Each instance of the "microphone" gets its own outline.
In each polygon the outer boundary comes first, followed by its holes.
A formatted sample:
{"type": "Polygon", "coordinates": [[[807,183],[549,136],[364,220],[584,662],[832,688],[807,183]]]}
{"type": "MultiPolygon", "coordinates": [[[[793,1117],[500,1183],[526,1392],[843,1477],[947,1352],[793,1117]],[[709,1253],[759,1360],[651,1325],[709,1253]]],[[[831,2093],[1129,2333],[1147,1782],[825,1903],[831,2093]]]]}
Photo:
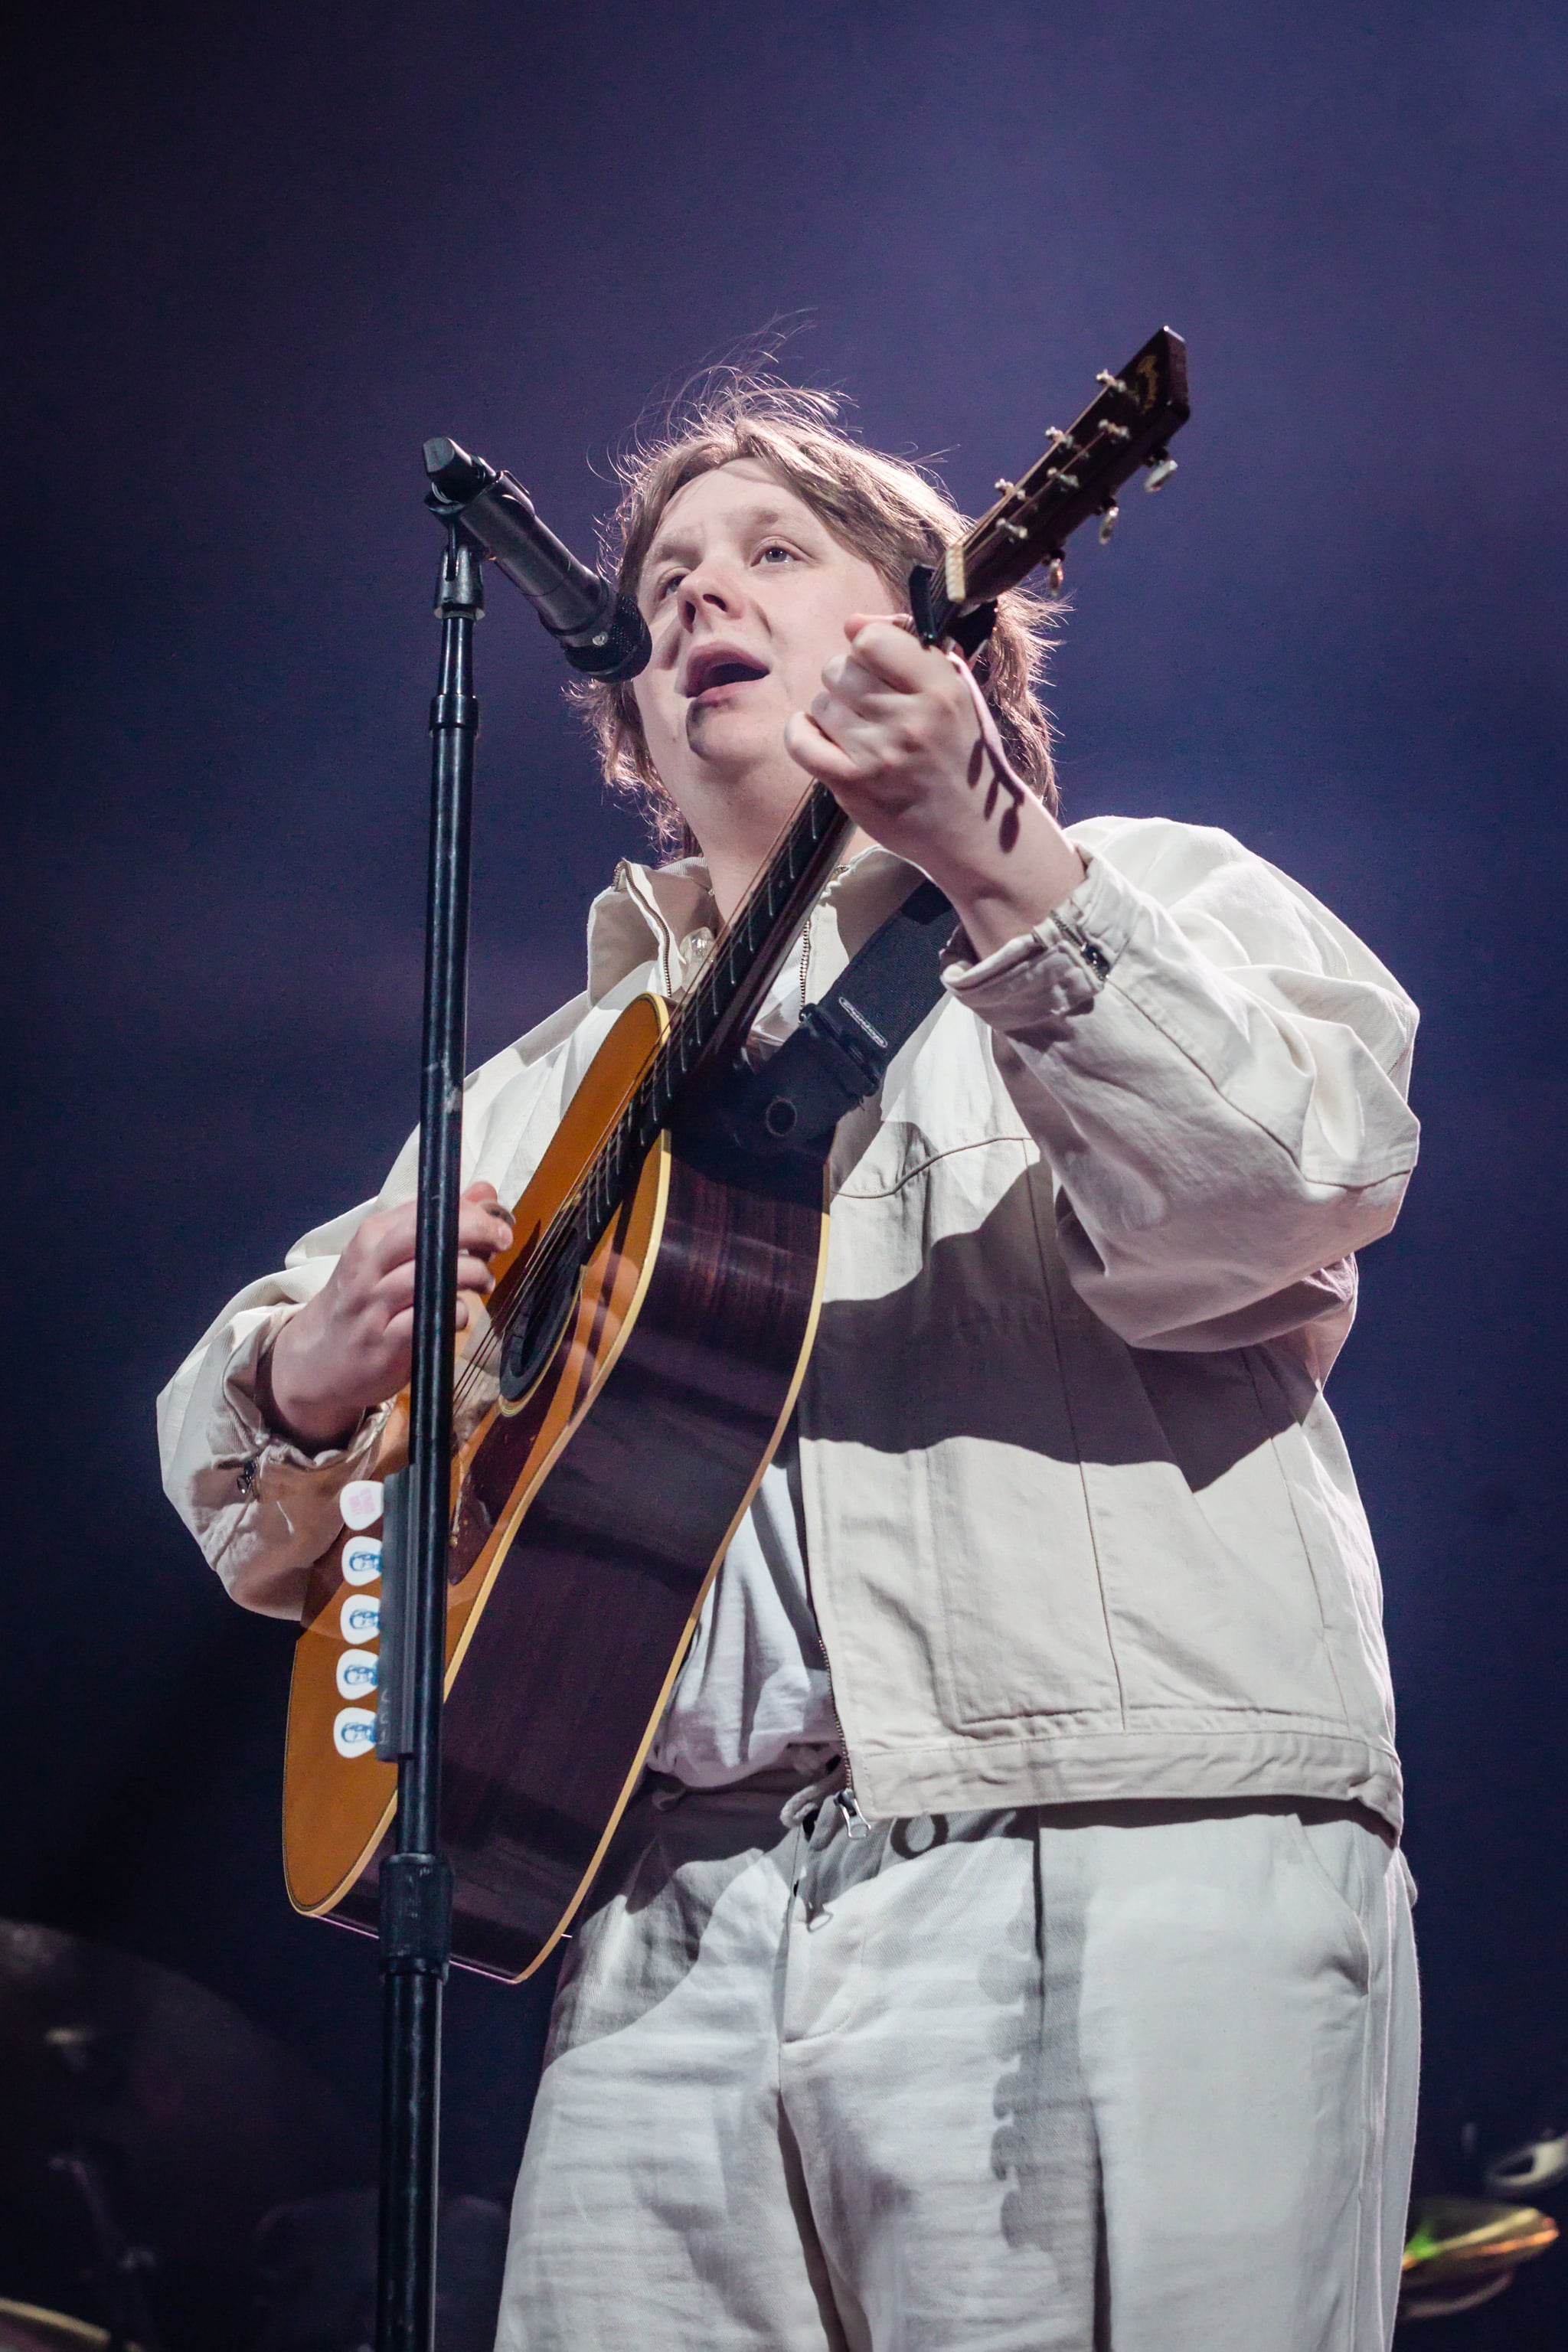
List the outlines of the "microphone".
{"type": "Polygon", "coordinates": [[[612,683],[629,678],[646,667],[652,651],[648,627],[637,605],[578,561],[540,519],[526,490],[513,478],[443,436],[424,443],[424,464],[431,484],[427,503],[445,520],[456,521],[531,600],[546,629],[555,636],[568,663],[584,674],[612,683]]]}

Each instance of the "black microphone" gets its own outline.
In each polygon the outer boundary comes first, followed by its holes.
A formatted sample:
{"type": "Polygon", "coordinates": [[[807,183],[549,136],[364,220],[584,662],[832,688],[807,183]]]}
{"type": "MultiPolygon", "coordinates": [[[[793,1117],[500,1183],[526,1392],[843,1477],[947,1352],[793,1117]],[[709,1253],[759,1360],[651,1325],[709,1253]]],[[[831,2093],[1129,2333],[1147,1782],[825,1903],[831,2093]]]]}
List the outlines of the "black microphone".
{"type": "Polygon", "coordinates": [[[424,443],[424,464],[432,487],[427,502],[445,520],[455,520],[529,597],[545,627],[555,636],[569,664],[583,673],[610,682],[629,678],[646,667],[652,651],[648,627],[638,608],[596,572],[583,565],[541,520],[526,490],[512,478],[445,436],[424,443]]]}

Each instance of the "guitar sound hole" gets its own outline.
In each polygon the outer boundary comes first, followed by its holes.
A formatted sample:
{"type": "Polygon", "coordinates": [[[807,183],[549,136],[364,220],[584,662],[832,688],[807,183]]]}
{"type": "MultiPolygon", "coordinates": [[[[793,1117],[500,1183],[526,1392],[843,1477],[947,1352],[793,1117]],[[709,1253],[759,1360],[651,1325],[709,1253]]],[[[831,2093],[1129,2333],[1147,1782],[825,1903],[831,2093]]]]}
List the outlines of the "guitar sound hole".
{"type": "Polygon", "coordinates": [[[555,1272],[550,1282],[530,1304],[511,1328],[503,1352],[499,1380],[500,1395],[503,1407],[518,1405],[531,1391],[556,1350],[576,1305],[581,1276],[579,1265],[572,1257],[555,1272]]]}

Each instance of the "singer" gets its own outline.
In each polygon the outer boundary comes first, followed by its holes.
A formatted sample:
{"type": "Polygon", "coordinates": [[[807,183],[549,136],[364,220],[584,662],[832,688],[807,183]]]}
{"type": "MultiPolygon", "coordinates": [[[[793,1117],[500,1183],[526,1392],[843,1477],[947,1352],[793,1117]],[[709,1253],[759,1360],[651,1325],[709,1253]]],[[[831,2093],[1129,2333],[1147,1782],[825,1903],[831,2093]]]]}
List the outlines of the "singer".
{"type": "MultiPolygon", "coordinates": [[[[1373,2352],[1391,2342],[1414,2126],[1418,2024],[1399,1783],[1373,1550],[1324,1385],[1355,1310],[1355,1253],[1391,1227],[1416,1151],[1405,1090],[1416,1013],[1375,955],[1306,891],[1223,832],[1157,819],[1058,821],[1047,721],[1037,692],[1048,611],[1014,591],[975,673],[1026,798],[979,791],[981,729],[965,680],[903,627],[908,569],[956,539],[961,520],[927,476],[849,437],[826,396],[731,376],[698,397],[626,469],[616,583],[651,635],[640,675],[576,684],[605,776],[645,808],[659,855],[623,868],[590,910],[587,991],[471,1078],[459,1284],[483,1295],[515,1201],[612,1013],[640,991],[687,988],[811,778],[825,780],[858,828],[755,1021],[749,1053],[767,1056],[835,980],[913,868],[939,882],[958,912],[942,1002],[838,1138],[822,1330],[796,1421],[730,1547],[635,1799],[565,1959],[516,2201],[499,2352],[953,2351],[1373,2352]]],[[[163,1394],[166,1487],[237,1601],[289,1616],[409,1367],[414,1160],[405,1150],[379,1199],[321,1227],[223,1310],[163,1394]]]]}

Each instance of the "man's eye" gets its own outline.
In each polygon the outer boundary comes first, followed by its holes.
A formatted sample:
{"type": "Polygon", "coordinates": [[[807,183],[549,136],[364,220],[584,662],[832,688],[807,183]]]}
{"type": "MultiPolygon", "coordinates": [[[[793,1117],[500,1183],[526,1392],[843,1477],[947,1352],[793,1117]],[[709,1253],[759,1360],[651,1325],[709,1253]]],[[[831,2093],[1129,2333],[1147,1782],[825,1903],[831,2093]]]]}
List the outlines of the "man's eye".
{"type": "Polygon", "coordinates": [[[659,581],[656,588],[656,602],[661,601],[677,586],[683,576],[680,572],[670,572],[659,581]]]}
{"type": "Polygon", "coordinates": [[[769,543],[758,551],[758,560],[763,562],[776,558],[789,562],[795,560],[795,551],[781,543],[769,543]]]}

